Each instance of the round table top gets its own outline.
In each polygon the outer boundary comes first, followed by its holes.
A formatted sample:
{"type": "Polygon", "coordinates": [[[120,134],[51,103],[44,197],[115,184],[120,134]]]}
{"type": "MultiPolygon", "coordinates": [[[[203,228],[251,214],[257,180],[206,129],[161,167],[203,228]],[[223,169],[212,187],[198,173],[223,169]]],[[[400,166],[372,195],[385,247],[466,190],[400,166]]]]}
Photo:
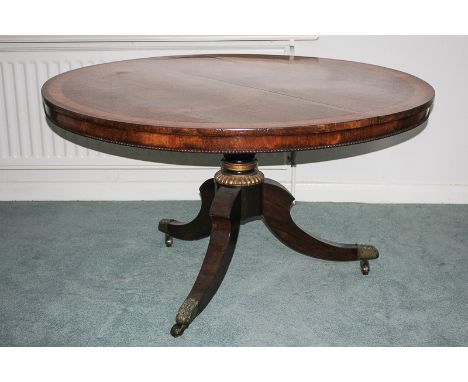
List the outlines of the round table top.
{"type": "Polygon", "coordinates": [[[434,98],[434,89],[426,82],[409,74],[387,68],[355,62],[320,58],[261,55],[200,55],[196,56],[171,56],[129,60],[90,66],[67,72],[49,79],[41,89],[47,118],[58,127],[82,135],[110,142],[156,149],[180,151],[233,153],[291,151],[337,146],[363,142],[390,136],[417,127],[428,118],[434,98]]]}

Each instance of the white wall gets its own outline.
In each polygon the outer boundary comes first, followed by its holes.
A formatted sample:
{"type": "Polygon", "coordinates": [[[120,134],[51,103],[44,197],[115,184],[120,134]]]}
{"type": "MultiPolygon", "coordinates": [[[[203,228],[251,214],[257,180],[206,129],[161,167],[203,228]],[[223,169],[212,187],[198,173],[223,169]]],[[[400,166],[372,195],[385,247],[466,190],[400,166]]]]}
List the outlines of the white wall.
{"type": "MultiPolygon", "coordinates": [[[[435,105],[426,128],[418,135],[400,144],[364,155],[309,164],[299,164],[296,170],[296,190],[298,200],[332,200],[380,202],[451,203],[468,203],[468,36],[320,36],[319,40],[309,46],[298,44],[296,54],[352,60],[386,66],[413,74],[429,82],[436,89],[435,105]]],[[[298,153],[298,161],[321,160],[324,152],[298,153]]],[[[340,150],[335,150],[339,156],[340,150]]]]}
{"type": "Polygon", "coordinates": [[[286,154],[264,155],[260,158],[264,169],[265,174],[294,189],[298,200],[378,202],[401,203],[468,203],[468,171],[464,168],[468,162],[468,134],[465,115],[468,84],[468,37],[322,36],[318,39],[291,40],[287,37],[265,38],[252,37],[212,39],[135,37],[123,38],[58,38],[48,42],[41,38],[0,38],[0,200],[93,200],[198,199],[198,184],[215,173],[218,155],[178,154],[125,148],[63,134],[81,146],[62,140],[45,125],[38,90],[47,77],[74,67],[127,58],[172,54],[215,52],[233,52],[279,54],[290,54],[293,47],[295,54],[353,60],[387,66],[417,75],[432,84],[436,91],[436,103],[428,125],[419,135],[409,134],[369,144],[338,149],[303,152],[297,154],[298,166],[292,169],[287,166],[286,154]]]}

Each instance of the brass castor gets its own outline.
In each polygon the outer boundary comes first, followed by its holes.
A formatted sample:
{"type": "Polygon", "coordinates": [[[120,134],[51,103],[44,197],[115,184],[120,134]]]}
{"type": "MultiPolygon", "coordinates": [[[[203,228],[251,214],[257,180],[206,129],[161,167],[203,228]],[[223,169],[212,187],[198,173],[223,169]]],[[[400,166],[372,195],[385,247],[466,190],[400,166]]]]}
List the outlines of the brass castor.
{"type": "Polygon", "coordinates": [[[170,331],[171,335],[174,337],[178,337],[182,335],[184,331],[188,326],[188,325],[181,324],[177,324],[177,323],[173,325],[170,331]]]}
{"type": "Polygon", "coordinates": [[[165,243],[166,247],[172,247],[173,243],[173,237],[167,234],[165,234],[165,243]]]}
{"type": "Polygon", "coordinates": [[[360,266],[362,274],[364,275],[368,275],[369,273],[370,267],[369,269],[369,264],[368,260],[361,260],[360,262],[360,266]]]}

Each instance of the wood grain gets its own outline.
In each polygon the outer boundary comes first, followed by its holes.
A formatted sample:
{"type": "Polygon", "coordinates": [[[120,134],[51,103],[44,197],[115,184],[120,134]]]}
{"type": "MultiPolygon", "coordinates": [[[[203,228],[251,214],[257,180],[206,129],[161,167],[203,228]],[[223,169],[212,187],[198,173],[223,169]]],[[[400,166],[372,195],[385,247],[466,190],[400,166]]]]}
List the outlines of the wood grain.
{"type": "Polygon", "coordinates": [[[182,223],[172,219],[164,219],[159,222],[158,229],[171,237],[186,240],[197,240],[209,236],[211,232],[211,222],[209,213],[215,194],[216,185],[213,178],[210,178],[203,183],[199,188],[202,201],[199,213],[197,215],[193,220],[187,223],[182,223]]]}
{"type": "Polygon", "coordinates": [[[344,244],[331,242],[305,232],[297,226],[290,215],[290,211],[294,198],[282,185],[275,181],[270,179],[266,179],[263,185],[262,212],[262,217],[265,224],[275,236],[283,243],[292,249],[303,254],[313,257],[325,260],[342,261],[354,261],[359,260],[358,251],[360,246],[356,244],[344,244]]]}
{"type": "Polygon", "coordinates": [[[43,85],[42,92],[46,115],[51,122],[64,129],[93,138],[121,144],[176,151],[240,153],[303,150],[350,144],[376,139],[406,131],[419,125],[427,119],[434,99],[434,90],[429,84],[409,74],[382,67],[354,62],[319,58],[258,55],[200,55],[196,56],[175,56],[130,60],[91,66],[67,72],[52,78],[43,85]]]}

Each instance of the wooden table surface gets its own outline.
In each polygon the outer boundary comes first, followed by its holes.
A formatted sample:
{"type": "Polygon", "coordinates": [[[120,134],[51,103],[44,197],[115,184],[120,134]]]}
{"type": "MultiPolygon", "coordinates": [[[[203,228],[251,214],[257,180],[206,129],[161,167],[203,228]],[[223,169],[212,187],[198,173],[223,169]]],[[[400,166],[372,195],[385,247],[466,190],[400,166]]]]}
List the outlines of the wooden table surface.
{"type": "Polygon", "coordinates": [[[291,151],[337,146],[373,140],[403,132],[418,126],[428,118],[434,98],[434,89],[424,81],[409,74],[378,66],[353,62],[320,58],[259,55],[200,55],[196,56],[171,56],[129,60],[91,66],[67,72],[52,78],[43,85],[42,92],[47,118],[55,125],[78,134],[110,142],[149,148],[180,151],[233,153],[291,151]]]}

